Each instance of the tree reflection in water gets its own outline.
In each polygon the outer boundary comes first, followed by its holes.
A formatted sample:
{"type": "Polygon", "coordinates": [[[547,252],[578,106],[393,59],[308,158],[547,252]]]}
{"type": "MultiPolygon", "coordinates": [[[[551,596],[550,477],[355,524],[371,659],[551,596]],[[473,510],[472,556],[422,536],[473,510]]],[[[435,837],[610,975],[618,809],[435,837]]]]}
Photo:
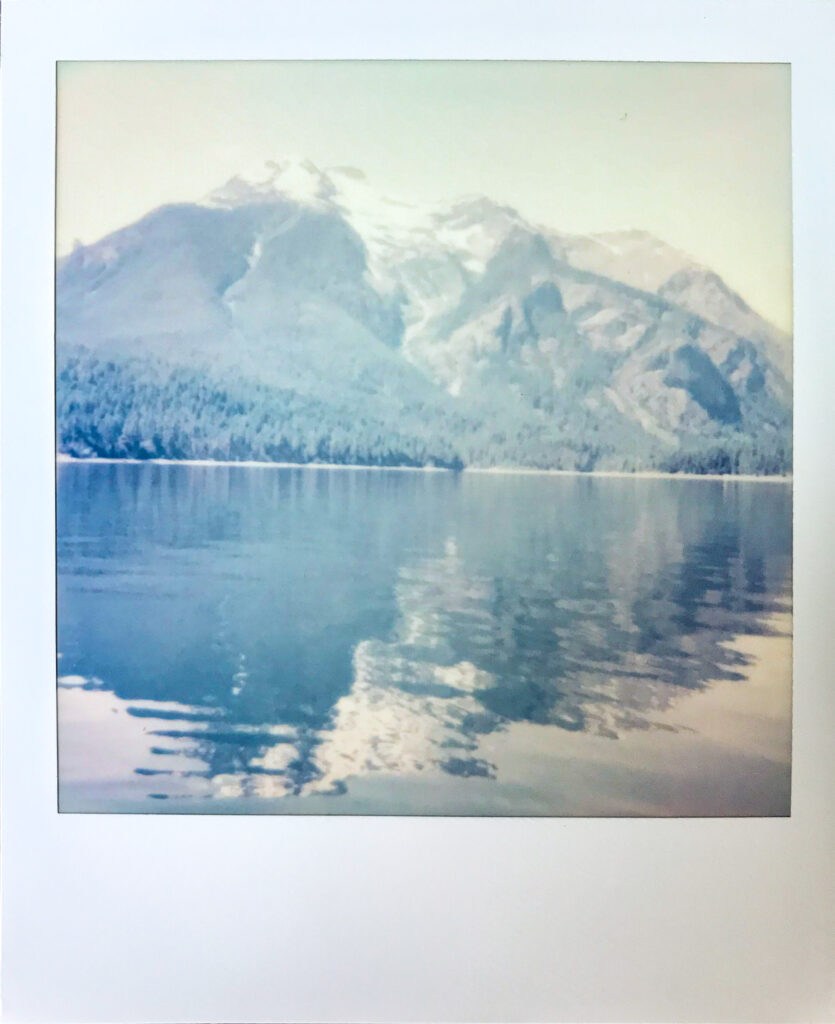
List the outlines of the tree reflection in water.
{"type": "Polygon", "coordinates": [[[147,794],[167,795],[165,785],[188,778],[194,795],[267,796],[344,793],[359,776],[441,774],[462,778],[501,779],[503,766],[480,755],[481,738],[523,721],[570,732],[615,738],[630,730],[674,729],[663,715],[682,696],[719,680],[744,680],[746,659],[728,645],[736,635],[767,631],[769,618],[790,601],[791,493],[786,486],[754,483],[297,470],[100,465],[64,467],[59,490],[59,621],[63,686],[109,691],[127,716],[141,724],[149,755],[133,769],[147,780],[147,794]]]}

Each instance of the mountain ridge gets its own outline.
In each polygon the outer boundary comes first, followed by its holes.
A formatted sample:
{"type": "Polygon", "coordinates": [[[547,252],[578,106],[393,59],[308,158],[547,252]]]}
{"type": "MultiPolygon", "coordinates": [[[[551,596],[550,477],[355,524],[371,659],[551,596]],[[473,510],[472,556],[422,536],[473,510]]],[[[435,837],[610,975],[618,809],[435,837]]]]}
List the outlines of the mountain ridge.
{"type": "Polygon", "coordinates": [[[376,196],[355,167],[321,171],[310,162],[274,162],[249,180],[237,175],[197,203],[168,204],[91,245],[80,247],[56,263],[59,449],[72,455],[159,455],[174,450],[218,458],[291,452],[290,461],[353,460],[362,464],[527,465],[545,468],[678,469],[730,472],[786,471],[791,465],[791,359],[780,359],[780,333],[750,309],[719,278],[643,232],[627,232],[632,249],[651,246],[657,263],[618,276],[661,282],[653,292],[591,268],[600,255],[600,235],[587,242],[527,223],[513,208],[479,196],[424,207],[376,196]],[[686,261],[667,278],[661,272],[680,259],[686,261]],[[279,394],[297,419],[283,415],[279,394]]]}

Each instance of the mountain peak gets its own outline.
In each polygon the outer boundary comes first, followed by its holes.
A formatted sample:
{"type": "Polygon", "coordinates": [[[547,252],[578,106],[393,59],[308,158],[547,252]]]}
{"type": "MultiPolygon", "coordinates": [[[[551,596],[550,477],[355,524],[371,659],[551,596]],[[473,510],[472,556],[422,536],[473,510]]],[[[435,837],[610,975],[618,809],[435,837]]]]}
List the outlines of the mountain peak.
{"type": "Polygon", "coordinates": [[[644,291],[655,292],[677,272],[703,269],[690,257],[644,230],[636,229],[624,229],[585,235],[556,235],[554,239],[567,262],[581,269],[600,274],[644,291]]]}
{"type": "Polygon", "coordinates": [[[372,464],[527,465],[580,469],[661,467],[777,472],[790,464],[791,424],[790,341],[780,339],[710,271],[643,231],[616,231],[588,237],[561,235],[527,221],[511,207],[477,194],[442,202],[402,202],[382,194],[352,167],[319,167],[308,159],[279,159],[241,170],[201,203],[167,204],[92,246],[79,248],[57,267],[56,288],[61,443],[64,451],[110,456],[368,462],[372,464]]]}
{"type": "Polygon", "coordinates": [[[284,199],[310,205],[316,205],[326,202],[334,196],[336,189],[330,177],[309,159],[296,157],[280,160],[266,160],[233,176],[223,185],[209,194],[207,200],[210,205],[235,205],[246,202],[265,202],[284,199]]]}
{"type": "Polygon", "coordinates": [[[489,216],[501,216],[514,219],[519,219],[519,214],[514,208],[500,203],[487,196],[480,194],[472,194],[457,197],[448,204],[447,210],[449,215],[469,219],[479,219],[489,216]]]}

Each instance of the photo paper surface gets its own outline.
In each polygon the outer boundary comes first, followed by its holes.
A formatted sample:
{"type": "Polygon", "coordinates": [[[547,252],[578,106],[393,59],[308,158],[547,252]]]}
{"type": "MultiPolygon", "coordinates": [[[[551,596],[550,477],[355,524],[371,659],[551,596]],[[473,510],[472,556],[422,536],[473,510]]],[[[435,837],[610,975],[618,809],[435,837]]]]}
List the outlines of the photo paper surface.
{"type": "Polygon", "coordinates": [[[782,816],[790,813],[792,578],[792,305],[790,92],[788,65],[477,61],[59,62],[57,99],[56,244],[57,672],[59,810],[69,812],[555,816],[782,816]]]}

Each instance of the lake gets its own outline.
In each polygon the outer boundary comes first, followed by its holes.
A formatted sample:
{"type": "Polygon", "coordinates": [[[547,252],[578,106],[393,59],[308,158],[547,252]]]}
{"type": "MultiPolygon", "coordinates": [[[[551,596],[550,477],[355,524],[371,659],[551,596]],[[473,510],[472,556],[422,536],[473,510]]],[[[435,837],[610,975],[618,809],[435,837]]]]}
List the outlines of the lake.
{"type": "Polygon", "coordinates": [[[772,482],[259,466],[81,462],[59,464],[57,509],[59,804],[62,811],[556,815],[785,815],[790,809],[792,496],[790,484],[772,482]]]}

